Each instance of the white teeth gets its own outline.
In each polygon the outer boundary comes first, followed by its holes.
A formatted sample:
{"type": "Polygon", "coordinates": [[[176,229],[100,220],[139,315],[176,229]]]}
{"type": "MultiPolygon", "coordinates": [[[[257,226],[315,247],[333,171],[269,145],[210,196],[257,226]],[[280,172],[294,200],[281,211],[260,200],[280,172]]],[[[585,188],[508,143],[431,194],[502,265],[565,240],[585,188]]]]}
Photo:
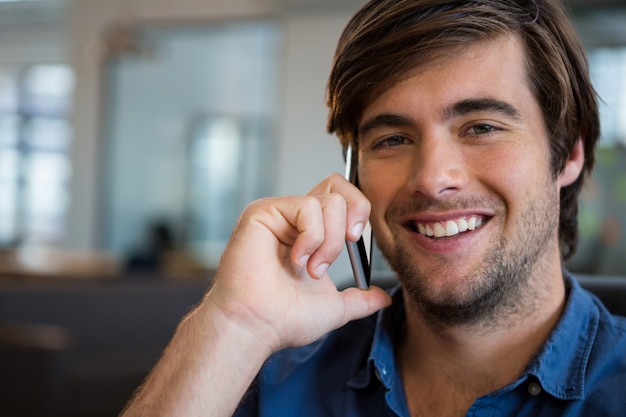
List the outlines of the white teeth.
{"type": "Polygon", "coordinates": [[[442,237],[446,236],[446,229],[440,224],[442,223],[435,223],[433,228],[435,237],[442,237]]]}
{"type": "Polygon", "coordinates": [[[418,232],[422,235],[430,237],[438,237],[436,238],[454,236],[467,231],[477,230],[476,229],[483,225],[483,218],[479,217],[471,216],[467,219],[465,218],[461,218],[453,220],[447,220],[445,223],[437,222],[430,224],[425,224],[418,223],[417,226],[418,232]]]}
{"type": "Polygon", "coordinates": [[[451,220],[446,221],[445,234],[447,236],[452,236],[458,234],[460,230],[456,222],[455,222],[451,220]]]}
{"type": "Polygon", "coordinates": [[[457,220],[458,226],[459,233],[460,232],[464,232],[468,230],[468,223],[464,218],[457,220]]]}

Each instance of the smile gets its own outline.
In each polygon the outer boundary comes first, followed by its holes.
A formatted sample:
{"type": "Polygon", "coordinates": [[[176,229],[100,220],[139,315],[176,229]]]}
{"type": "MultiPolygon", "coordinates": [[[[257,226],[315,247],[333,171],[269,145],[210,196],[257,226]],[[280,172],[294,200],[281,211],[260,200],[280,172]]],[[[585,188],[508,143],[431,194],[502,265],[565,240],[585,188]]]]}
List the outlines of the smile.
{"type": "Polygon", "coordinates": [[[482,216],[469,216],[469,218],[465,217],[443,221],[425,223],[419,222],[412,222],[411,227],[413,230],[424,236],[428,237],[439,238],[456,236],[462,233],[479,229],[485,222],[485,218],[482,216]]]}

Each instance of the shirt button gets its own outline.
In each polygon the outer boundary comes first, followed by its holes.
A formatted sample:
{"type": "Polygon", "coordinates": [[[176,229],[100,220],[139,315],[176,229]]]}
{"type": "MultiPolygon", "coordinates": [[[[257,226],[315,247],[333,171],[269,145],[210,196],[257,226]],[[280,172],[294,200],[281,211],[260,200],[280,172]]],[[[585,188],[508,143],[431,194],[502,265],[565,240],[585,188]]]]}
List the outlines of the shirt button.
{"type": "Polygon", "coordinates": [[[383,377],[386,376],[387,373],[385,368],[380,369],[376,368],[375,369],[375,374],[377,378],[380,382],[383,382],[383,377]]]}
{"type": "Polygon", "coordinates": [[[531,382],[528,386],[528,391],[531,396],[536,396],[540,394],[542,390],[541,385],[537,382],[531,382]]]}

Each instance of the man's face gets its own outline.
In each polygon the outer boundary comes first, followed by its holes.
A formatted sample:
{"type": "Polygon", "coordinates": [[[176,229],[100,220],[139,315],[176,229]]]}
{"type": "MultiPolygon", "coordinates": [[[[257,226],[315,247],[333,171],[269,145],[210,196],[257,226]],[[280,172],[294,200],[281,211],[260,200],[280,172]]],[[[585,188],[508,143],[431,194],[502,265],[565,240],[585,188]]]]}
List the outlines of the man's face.
{"type": "Polygon", "coordinates": [[[531,277],[560,270],[558,230],[559,179],[550,174],[548,138],[540,107],[529,88],[522,46],[515,37],[500,38],[471,45],[461,52],[453,52],[435,65],[417,69],[414,73],[384,92],[366,107],[359,124],[359,180],[361,188],[372,204],[371,222],[381,250],[417,305],[436,319],[452,323],[471,322],[483,319],[507,305],[513,308],[528,292],[531,277]]]}

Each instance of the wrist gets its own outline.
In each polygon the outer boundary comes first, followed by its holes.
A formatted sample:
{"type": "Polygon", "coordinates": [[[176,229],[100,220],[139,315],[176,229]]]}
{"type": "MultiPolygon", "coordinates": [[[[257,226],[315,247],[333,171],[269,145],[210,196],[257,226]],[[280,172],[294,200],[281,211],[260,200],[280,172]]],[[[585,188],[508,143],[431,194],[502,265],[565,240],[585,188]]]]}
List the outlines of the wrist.
{"type": "Polygon", "coordinates": [[[244,325],[225,314],[206,300],[182,320],[159,362],[123,415],[131,417],[143,415],[160,416],[184,415],[189,416],[231,416],[265,361],[271,353],[264,344],[259,344],[257,335],[244,325]]]}
{"type": "MultiPolygon", "coordinates": [[[[190,314],[181,325],[189,326],[189,331],[206,331],[211,339],[208,343],[212,350],[224,348],[233,361],[242,365],[246,363],[254,367],[259,368],[271,354],[280,349],[279,344],[274,332],[267,326],[250,310],[239,304],[225,306],[213,300],[209,295],[199,307],[190,314]]],[[[255,374],[259,370],[255,368],[255,374]]]]}

